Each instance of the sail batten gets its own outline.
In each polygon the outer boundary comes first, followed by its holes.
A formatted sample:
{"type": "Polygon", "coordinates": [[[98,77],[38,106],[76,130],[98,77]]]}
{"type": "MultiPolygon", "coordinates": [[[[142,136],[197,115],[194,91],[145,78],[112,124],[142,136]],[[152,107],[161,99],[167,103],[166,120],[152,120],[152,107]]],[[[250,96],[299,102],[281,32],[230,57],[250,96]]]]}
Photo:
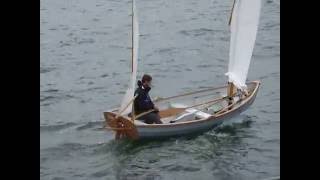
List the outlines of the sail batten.
{"type": "Polygon", "coordinates": [[[232,17],[230,25],[231,37],[230,44],[229,61],[228,72],[225,74],[229,77],[229,82],[232,82],[237,88],[242,89],[246,89],[246,81],[251,59],[258,29],[259,20],[261,4],[261,0],[235,0],[233,7],[232,17]]]}
{"type": "Polygon", "coordinates": [[[131,67],[131,75],[130,79],[129,86],[122,100],[119,112],[122,112],[121,115],[130,113],[132,110],[132,104],[130,104],[126,109],[126,107],[134,97],[135,86],[137,73],[138,59],[139,38],[139,31],[138,18],[136,10],[135,1],[133,0],[132,3],[132,48],[131,67]]]}

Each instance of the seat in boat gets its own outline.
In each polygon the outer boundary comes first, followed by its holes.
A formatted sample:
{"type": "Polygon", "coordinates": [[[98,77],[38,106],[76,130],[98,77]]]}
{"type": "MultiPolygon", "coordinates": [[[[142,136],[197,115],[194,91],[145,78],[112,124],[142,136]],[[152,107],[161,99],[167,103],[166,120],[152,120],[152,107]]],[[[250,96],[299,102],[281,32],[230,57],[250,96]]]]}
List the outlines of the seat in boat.
{"type": "MultiPolygon", "coordinates": [[[[165,124],[171,123],[169,122],[175,117],[168,117],[166,118],[162,118],[161,121],[165,124]]],[[[135,120],[134,123],[136,125],[148,125],[148,124],[143,122],[143,120],[135,120]]]]}
{"type": "MultiPolygon", "coordinates": [[[[210,114],[194,108],[188,108],[182,113],[176,116],[174,116],[163,118],[160,120],[165,124],[179,122],[188,121],[198,119],[202,119],[207,118],[211,116],[211,114],[210,114]]],[[[182,108],[187,107],[186,105],[182,104],[174,103],[176,104],[170,104],[170,108],[182,108]]],[[[134,123],[136,125],[147,125],[141,120],[135,120],[134,123]]]]}
{"type": "MultiPolygon", "coordinates": [[[[187,121],[191,120],[207,118],[211,116],[211,115],[200,110],[193,108],[188,108],[182,113],[181,113],[169,122],[171,122],[171,123],[187,121]]],[[[187,106],[183,104],[176,103],[174,104],[170,104],[170,108],[183,108],[187,107],[187,106]]]]}

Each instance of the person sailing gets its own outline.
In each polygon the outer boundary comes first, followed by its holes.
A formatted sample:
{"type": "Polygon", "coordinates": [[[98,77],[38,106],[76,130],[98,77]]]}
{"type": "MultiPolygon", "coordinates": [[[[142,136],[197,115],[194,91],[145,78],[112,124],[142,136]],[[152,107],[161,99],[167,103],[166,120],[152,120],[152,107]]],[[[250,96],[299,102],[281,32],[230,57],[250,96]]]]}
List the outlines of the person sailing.
{"type": "Polygon", "coordinates": [[[136,97],[134,101],[134,111],[136,116],[144,112],[148,111],[152,109],[155,109],[155,111],[151,112],[140,117],[139,119],[144,121],[145,123],[150,124],[157,123],[155,124],[160,124],[164,123],[160,120],[159,111],[159,109],[155,106],[151,99],[149,95],[149,91],[151,90],[151,86],[152,78],[149,74],[144,74],[142,78],[142,79],[137,82],[138,88],[136,89],[134,94],[136,97]]]}

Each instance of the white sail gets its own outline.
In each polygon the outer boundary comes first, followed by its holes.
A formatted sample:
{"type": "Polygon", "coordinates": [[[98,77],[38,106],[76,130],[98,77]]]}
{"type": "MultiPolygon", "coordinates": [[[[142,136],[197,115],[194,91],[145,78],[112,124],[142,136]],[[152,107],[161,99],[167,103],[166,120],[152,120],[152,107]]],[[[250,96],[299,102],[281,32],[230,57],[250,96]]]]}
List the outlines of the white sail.
{"type": "Polygon", "coordinates": [[[132,32],[132,41],[133,48],[132,52],[131,71],[130,83],[125,95],[124,95],[119,111],[120,112],[122,111],[121,115],[130,113],[132,110],[132,103],[128,106],[127,106],[134,97],[135,86],[136,82],[137,70],[138,60],[138,56],[139,36],[139,30],[137,13],[136,12],[135,1],[133,0],[133,7],[132,12],[133,10],[132,19],[132,27],[133,25],[132,32]]]}
{"type": "Polygon", "coordinates": [[[231,81],[237,88],[242,89],[246,89],[246,81],[252,55],[257,33],[259,21],[261,2],[261,0],[235,0],[235,3],[233,9],[231,22],[230,26],[231,30],[231,36],[229,58],[229,65],[227,74],[230,83],[231,81]]]}

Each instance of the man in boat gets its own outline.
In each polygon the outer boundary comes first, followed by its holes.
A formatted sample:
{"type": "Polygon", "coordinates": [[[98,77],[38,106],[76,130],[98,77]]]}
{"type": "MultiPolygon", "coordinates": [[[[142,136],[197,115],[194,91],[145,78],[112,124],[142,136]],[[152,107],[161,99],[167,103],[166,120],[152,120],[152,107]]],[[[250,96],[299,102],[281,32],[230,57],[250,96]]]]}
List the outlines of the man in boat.
{"type": "Polygon", "coordinates": [[[138,87],[135,92],[135,97],[137,94],[137,96],[134,101],[134,111],[136,116],[144,112],[148,111],[152,109],[155,109],[155,111],[151,112],[140,117],[139,119],[144,120],[145,123],[150,124],[156,123],[157,124],[162,124],[162,122],[158,113],[159,109],[155,106],[150,97],[148,93],[151,89],[151,87],[152,77],[147,74],[143,75],[141,82],[139,79],[138,83],[138,87]]]}

